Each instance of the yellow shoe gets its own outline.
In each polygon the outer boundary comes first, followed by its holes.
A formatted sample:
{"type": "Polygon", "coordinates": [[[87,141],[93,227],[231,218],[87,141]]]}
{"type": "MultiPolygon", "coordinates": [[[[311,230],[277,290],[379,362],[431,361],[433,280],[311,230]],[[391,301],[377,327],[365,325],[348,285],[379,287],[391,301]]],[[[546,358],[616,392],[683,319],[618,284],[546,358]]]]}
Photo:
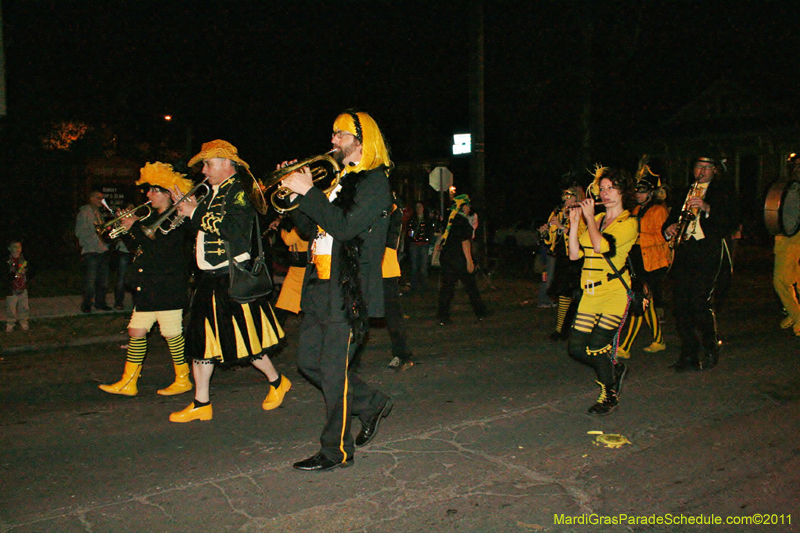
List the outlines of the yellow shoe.
{"type": "Polygon", "coordinates": [[[781,321],[780,326],[781,329],[787,329],[791,327],[795,324],[795,322],[791,317],[787,316],[781,321]]]}
{"type": "Polygon", "coordinates": [[[118,395],[135,396],[138,394],[137,384],[142,368],[142,364],[133,363],[126,361],[122,378],[116,383],[109,385],[102,384],[98,387],[105,392],[118,395]]]}
{"type": "Polygon", "coordinates": [[[277,389],[272,385],[261,407],[265,410],[271,410],[280,406],[286,393],[291,389],[292,384],[283,374],[281,377],[281,382],[277,389]]]}
{"type": "Polygon", "coordinates": [[[617,348],[616,356],[617,358],[628,359],[630,358],[630,352],[625,350],[621,347],[617,348]]]}
{"type": "Polygon", "coordinates": [[[190,371],[188,364],[185,363],[180,365],[174,365],[176,378],[175,376],[175,382],[166,388],[157,391],[158,395],[170,396],[184,393],[192,390],[193,386],[189,378],[190,371]]]}
{"type": "Polygon", "coordinates": [[[213,415],[212,405],[210,404],[197,408],[194,407],[194,401],[190,405],[181,411],[170,414],[169,419],[171,422],[184,423],[196,420],[200,420],[207,421],[212,419],[213,415]]]}
{"type": "Polygon", "coordinates": [[[652,353],[656,353],[662,351],[666,349],[666,344],[664,343],[653,342],[652,344],[642,350],[646,351],[644,352],[652,353]]]}

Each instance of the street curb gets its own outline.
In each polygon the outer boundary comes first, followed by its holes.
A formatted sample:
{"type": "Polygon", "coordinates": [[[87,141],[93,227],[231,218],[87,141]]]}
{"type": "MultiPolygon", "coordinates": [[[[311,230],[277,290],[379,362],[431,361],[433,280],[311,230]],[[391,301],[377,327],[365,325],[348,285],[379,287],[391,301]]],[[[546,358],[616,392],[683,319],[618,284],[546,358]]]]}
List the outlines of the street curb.
{"type": "Polygon", "coordinates": [[[51,343],[40,343],[23,345],[0,349],[0,354],[20,353],[37,351],[52,351],[65,348],[83,346],[106,343],[113,343],[128,340],[128,335],[122,334],[99,336],[95,337],[78,339],[63,342],[51,343]]]}

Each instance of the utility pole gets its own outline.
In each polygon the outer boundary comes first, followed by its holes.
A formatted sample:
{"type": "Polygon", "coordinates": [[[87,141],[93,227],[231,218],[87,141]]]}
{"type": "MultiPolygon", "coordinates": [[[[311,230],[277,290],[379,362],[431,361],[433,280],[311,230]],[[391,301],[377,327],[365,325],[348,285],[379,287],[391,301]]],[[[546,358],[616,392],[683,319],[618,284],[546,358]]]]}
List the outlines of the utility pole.
{"type": "Polygon", "coordinates": [[[475,201],[484,208],[485,194],[485,161],[484,138],[484,33],[483,0],[473,0],[472,4],[471,25],[471,33],[470,74],[469,78],[470,92],[470,120],[471,132],[473,136],[470,171],[470,179],[473,189],[473,196],[475,201]]]}

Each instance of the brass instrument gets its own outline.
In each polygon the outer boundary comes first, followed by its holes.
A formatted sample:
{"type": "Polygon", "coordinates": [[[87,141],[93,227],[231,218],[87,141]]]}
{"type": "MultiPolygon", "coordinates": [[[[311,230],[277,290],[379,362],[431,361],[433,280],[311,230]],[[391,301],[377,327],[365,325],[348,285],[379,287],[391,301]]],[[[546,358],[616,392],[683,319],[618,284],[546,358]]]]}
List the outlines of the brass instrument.
{"type": "MultiPolygon", "coordinates": [[[[121,223],[122,219],[133,216],[141,209],[147,210],[143,215],[136,215],[141,221],[146,219],[152,214],[152,209],[149,200],[148,202],[120,213],[114,218],[104,223],[95,226],[95,230],[100,237],[107,240],[113,240],[127,233],[130,230],[121,223]]],[[[110,209],[103,199],[102,203],[109,211],[110,209]]]]}
{"type": "Polygon", "coordinates": [[[698,213],[698,208],[688,208],[687,206],[689,199],[698,196],[698,191],[700,190],[699,181],[695,181],[688,193],[681,209],[681,212],[677,223],[678,231],[676,235],[670,240],[669,245],[670,249],[674,250],[680,246],[686,239],[686,232],[689,226],[689,224],[696,220],[698,213]]]}
{"type": "Polygon", "coordinates": [[[264,190],[277,186],[270,196],[270,201],[274,209],[279,213],[284,213],[294,210],[298,205],[288,205],[287,198],[294,192],[290,189],[281,186],[280,182],[289,175],[307,166],[310,168],[315,186],[320,187],[318,183],[327,178],[331,180],[327,187],[322,187],[327,196],[338,185],[341,168],[337,161],[331,155],[335,150],[300,161],[273,171],[264,179],[264,190]],[[327,166],[331,167],[329,171],[327,166]]]}
{"type": "Polygon", "coordinates": [[[186,217],[181,215],[177,215],[173,217],[179,204],[190,197],[194,196],[200,188],[205,188],[206,192],[197,199],[198,203],[202,202],[206,196],[210,193],[211,189],[206,182],[208,178],[206,178],[174,203],[170,208],[166,210],[152,223],[142,228],[142,231],[149,239],[154,240],[158,231],[166,234],[180,226],[184,222],[186,217]],[[166,228],[162,227],[163,223],[171,218],[170,224],[166,228]]]}

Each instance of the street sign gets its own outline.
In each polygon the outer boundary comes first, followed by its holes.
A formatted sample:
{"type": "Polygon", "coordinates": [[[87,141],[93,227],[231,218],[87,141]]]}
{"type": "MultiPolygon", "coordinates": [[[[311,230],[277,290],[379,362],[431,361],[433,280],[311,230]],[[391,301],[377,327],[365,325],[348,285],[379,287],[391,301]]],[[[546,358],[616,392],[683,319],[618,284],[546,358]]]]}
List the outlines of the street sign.
{"type": "Polygon", "coordinates": [[[433,169],[429,174],[429,182],[431,187],[435,190],[441,192],[447,191],[452,186],[453,178],[453,174],[447,167],[440,166],[433,169]]]}

